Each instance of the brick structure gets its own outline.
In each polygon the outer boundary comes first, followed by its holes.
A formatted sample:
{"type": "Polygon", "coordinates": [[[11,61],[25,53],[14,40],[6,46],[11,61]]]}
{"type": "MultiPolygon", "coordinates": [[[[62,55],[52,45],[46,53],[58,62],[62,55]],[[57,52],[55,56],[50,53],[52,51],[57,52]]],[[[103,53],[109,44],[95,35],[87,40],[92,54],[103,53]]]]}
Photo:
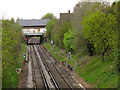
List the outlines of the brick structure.
{"type": "Polygon", "coordinates": [[[70,10],[68,10],[68,13],[60,13],[60,20],[59,18],[60,24],[62,22],[71,20],[71,19],[73,15],[73,13],[70,13],[70,10]]]}

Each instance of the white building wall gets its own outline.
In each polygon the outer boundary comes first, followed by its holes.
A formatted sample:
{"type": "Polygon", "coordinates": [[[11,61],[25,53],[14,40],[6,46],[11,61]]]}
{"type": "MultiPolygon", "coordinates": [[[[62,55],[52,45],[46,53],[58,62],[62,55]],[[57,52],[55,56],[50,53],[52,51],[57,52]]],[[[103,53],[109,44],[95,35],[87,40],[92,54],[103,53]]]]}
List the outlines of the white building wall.
{"type": "Polygon", "coordinates": [[[35,33],[42,33],[46,32],[46,28],[40,28],[40,31],[38,31],[38,29],[31,28],[29,29],[22,29],[23,34],[29,33],[33,33],[35,30],[35,33]]]}

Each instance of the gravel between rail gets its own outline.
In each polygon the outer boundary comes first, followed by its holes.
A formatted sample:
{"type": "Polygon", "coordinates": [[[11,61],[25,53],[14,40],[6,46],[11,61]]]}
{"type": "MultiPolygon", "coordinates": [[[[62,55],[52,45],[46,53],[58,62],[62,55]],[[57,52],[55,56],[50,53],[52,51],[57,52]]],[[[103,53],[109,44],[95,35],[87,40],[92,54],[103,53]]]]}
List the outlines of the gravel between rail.
{"type": "Polygon", "coordinates": [[[59,62],[59,61],[55,59],[43,45],[28,45],[29,50],[28,51],[28,55],[27,60],[28,58],[28,65],[27,62],[23,62],[27,64],[26,65],[24,69],[22,69],[21,77],[20,77],[21,79],[19,83],[18,88],[41,88],[48,89],[52,88],[61,89],[70,89],[77,88],[82,89],[79,83],[77,82],[76,81],[72,75],[71,72],[67,71],[65,66],[64,66],[60,63],[59,62]],[[24,84],[25,82],[26,80],[26,84],[24,84]],[[27,73],[25,74],[22,73],[27,73]],[[23,78],[25,79],[22,79],[23,78]]]}

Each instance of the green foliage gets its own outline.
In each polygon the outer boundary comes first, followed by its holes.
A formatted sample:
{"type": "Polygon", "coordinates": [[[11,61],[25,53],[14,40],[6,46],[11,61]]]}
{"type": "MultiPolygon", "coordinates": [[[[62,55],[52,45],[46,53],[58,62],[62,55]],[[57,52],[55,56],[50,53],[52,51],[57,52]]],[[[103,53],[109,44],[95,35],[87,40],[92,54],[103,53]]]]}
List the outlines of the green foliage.
{"type": "Polygon", "coordinates": [[[73,51],[73,48],[72,43],[74,42],[72,42],[74,38],[73,37],[73,33],[69,28],[69,31],[68,32],[64,34],[64,39],[63,40],[64,46],[67,52],[68,51],[73,51]]]}
{"type": "Polygon", "coordinates": [[[3,82],[2,81],[3,85],[2,83],[4,89],[5,88],[9,88],[11,87],[12,89],[13,85],[12,80],[13,77],[11,77],[13,73],[15,73],[15,67],[17,60],[16,62],[16,58],[18,55],[19,51],[21,47],[21,36],[22,38],[21,29],[22,29],[20,25],[16,23],[11,20],[12,21],[7,20],[3,20],[2,23],[2,72],[3,78],[2,76],[3,82]],[[12,71],[10,70],[14,70],[14,72],[10,72],[12,71]]]}
{"type": "Polygon", "coordinates": [[[111,12],[110,13],[116,16],[117,18],[118,16],[119,11],[118,11],[120,7],[119,6],[120,1],[118,2],[113,2],[112,6],[111,7],[111,12]]]}
{"type": "Polygon", "coordinates": [[[108,8],[110,7],[109,4],[102,2],[104,3],[96,2],[86,2],[82,1],[84,2],[79,2],[75,5],[74,10],[73,17],[71,19],[73,32],[75,33],[74,36],[75,39],[73,40],[74,46],[73,44],[75,53],[78,53],[83,56],[88,55],[86,54],[93,55],[94,52],[93,47],[91,43],[89,43],[89,39],[88,41],[85,37],[84,39],[83,32],[83,25],[82,21],[86,14],[87,15],[90,11],[94,13],[95,12],[99,10],[103,11],[105,14],[108,14],[110,9],[108,8]]]}
{"type": "Polygon", "coordinates": [[[88,38],[86,39],[90,40],[91,43],[93,43],[96,50],[97,51],[103,54],[109,49],[107,48],[116,49],[118,44],[117,45],[118,37],[118,33],[117,35],[118,31],[116,30],[118,30],[116,26],[118,25],[118,24],[115,17],[113,15],[109,14],[108,14],[107,18],[105,15],[102,11],[98,11],[94,13],[89,13],[89,15],[86,15],[83,19],[83,30],[85,38],[88,38]]]}
{"type": "Polygon", "coordinates": [[[74,30],[72,30],[74,33],[74,37],[73,41],[74,45],[73,43],[74,51],[75,53],[79,53],[80,56],[83,56],[88,54],[87,41],[83,36],[83,29],[82,20],[84,16],[89,12],[87,11],[94,9],[92,8],[98,5],[99,7],[99,3],[95,3],[85,2],[80,2],[82,3],[78,2],[80,3],[76,4],[75,8],[74,6],[74,11],[72,19],[71,18],[72,28],[74,30]]]}
{"type": "Polygon", "coordinates": [[[41,18],[44,19],[48,19],[53,20],[51,19],[56,19],[56,17],[51,13],[47,13],[46,15],[41,18]]]}
{"type": "Polygon", "coordinates": [[[51,46],[50,43],[44,43],[44,46],[51,52],[49,53],[53,53],[51,54],[58,60],[63,61],[67,60],[68,57],[67,56],[65,53],[61,52],[59,48],[55,46],[51,46]],[[53,50],[51,51],[51,47],[53,50]]]}
{"type": "MultiPolygon", "coordinates": [[[[102,88],[116,88],[118,85],[118,74],[117,70],[119,66],[118,61],[118,44],[119,40],[118,36],[119,28],[118,28],[120,25],[118,25],[120,20],[119,19],[119,11],[118,2],[114,2],[111,7],[109,4],[108,4],[97,2],[92,3],[90,2],[79,2],[74,8],[73,16],[70,20],[71,24],[68,25],[63,22],[59,20],[56,21],[54,25],[55,25],[52,31],[51,36],[54,41],[55,44],[59,47],[64,47],[66,51],[71,51],[71,47],[75,53],[74,53],[77,58],[76,57],[77,63],[78,63],[76,68],[75,71],[78,75],[83,77],[85,81],[89,83],[94,85],[95,87],[102,88]],[[90,53],[91,52],[92,57],[89,57],[90,53]],[[104,62],[99,61],[103,59],[104,62]],[[101,55],[102,53],[102,58],[101,57],[100,53],[101,55]],[[71,26],[68,28],[66,27],[71,26]]],[[[60,53],[59,49],[55,49],[55,47],[50,47],[52,46],[48,45],[49,49],[52,48],[54,50],[50,51],[58,60],[63,61],[67,60],[67,57],[66,57],[60,53]]],[[[72,66],[74,66],[74,63],[72,59],[66,62],[72,66]]]]}
{"type": "Polygon", "coordinates": [[[14,18],[11,18],[11,23],[15,23],[15,22],[14,18]]]}
{"type": "Polygon", "coordinates": [[[97,55],[92,57],[88,56],[83,57],[79,58],[76,57],[76,55],[72,55],[72,58],[68,60],[68,58],[66,54],[62,52],[64,51],[55,46],[51,46],[50,43],[44,43],[44,45],[57,60],[62,61],[66,61],[66,63],[71,65],[73,68],[75,64],[74,59],[77,61],[77,65],[75,69],[75,72],[80,76],[82,76],[85,81],[90,84],[94,87],[99,88],[117,88],[118,86],[118,66],[119,68],[118,59],[118,53],[116,52],[111,52],[113,51],[108,52],[111,54],[105,56],[106,61],[105,59],[104,63],[100,61],[101,58],[102,57],[97,55]],[[50,49],[52,48],[53,50],[51,51],[50,49]],[[87,63],[84,63],[85,62],[87,63]]]}
{"type": "Polygon", "coordinates": [[[64,46],[63,41],[64,35],[67,31],[68,32],[69,29],[71,29],[71,22],[70,21],[66,21],[61,24],[63,25],[59,25],[58,21],[56,24],[57,28],[56,26],[52,32],[52,37],[56,45],[60,47],[61,48],[65,47],[64,46]]]}
{"type": "Polygon", "coordinates": [[[52,35],[51,37],[52,33],[53,28],[54,29],[56,21],[57,20],[54,19],[50,20],[47,24],[47,37],[50,41],[51,39],[52,35]]]}
{"type": "Polygon", "coordinates": [[[110,54],[105,57],[106,61],[105,59],[104,63],[100,61],[101,57],[102,56],[94,56],[94,57],[88,64],[84,65],[83,65],[80,67],[79,67],[75,70],[79,75],[83,77],[85,81],[93,85],[98,88],[117,88],[118,84],[117,81],[118,83],[118,74],[117,67],[116,67],[118,64],[118,56],[113,57],[112,53],[110,51],[110,54]]]}
{"type": "Polygon", "coordinates": [[[87,41],[87,39],[86,39],[82,36],[84,35],[79,32],[77,32],[73,30],[71,31],[74,32],[73,35],[74,39],[73,40],[73,44],[74,52],[75,54],[79,54],[79,56],[83,56],[88,55],[87,41]]]}

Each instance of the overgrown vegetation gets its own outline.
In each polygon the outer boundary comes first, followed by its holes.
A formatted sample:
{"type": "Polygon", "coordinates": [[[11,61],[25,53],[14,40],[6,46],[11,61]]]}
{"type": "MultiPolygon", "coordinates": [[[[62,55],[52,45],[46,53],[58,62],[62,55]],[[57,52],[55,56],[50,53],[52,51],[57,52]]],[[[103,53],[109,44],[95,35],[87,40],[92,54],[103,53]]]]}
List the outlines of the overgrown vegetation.
{"type": "Polygon", "coordinates": [[[51,13],[47,13],[46,15],[41,18],[44,19],[50,19],[51,20],[57,18],[51,13]]]}
{"type": "MultiPolygon", "coordinates": [[[[20,62],[23,62],[24,59],[22,58],[23,56],[21,52],[20,54],[21,49],[23,49],[23,46],[25,50],[25,45],[20,43],[22,43],[22,36],[21,31],[22,27],[17,23],[13,21],[15,20],[13,18],[10,20],[2,20],[2,88],[16,88],[18,83],[19,76],[17,76],[16,69],[18,68],[22,68],[18,65],[22,63],[20,62]],[[20,57],[19,59],[20,55],[22,55],[21,59],[20,57]]],[[[26,52],[24,51],[23,51],[24,53],[26,52]]]]}
{"type": "Polygon", "coordinates": [[[75,73],[76,73],[80,76],[84,78],[84,81],[90,84],[95,88],[117,88],[118,86],[118,70],[119,66],[118,59],[118,52],[114,53],[108,52],[111,54],[107,54],[105,57],[105,61],[103,62],[100,60],[102,59],[100,55],[88,56],[89,55],[79,58],[78,59],[78,55],[74,54],[74,56],[72,53],[72,58],[70,59],[68,59],[68,55],[64,52],[66,51],[60,49],[54,45],[55,46],[51,46],[50,43],[44,43],[44,45],[56,59],[62,62],[62,61],[66,61],[67,66],[68,65],[72,65],[70,66],[73,67],[75,66],[75,62],[74,59],[76,60],[77,64],[77,66],[75,68],[75,73]]]}
{"type": "MultiPolygon", "coordinates": [[[[54,40],[55,45],[59,47],[64,49],[64,48],[68,51],[70,51],[74,53],[79,53],[80,55],[81,56],[97,54],[97,53],[100,54],[102,53],[103,59],[104,61],[104,54],[105,54],[107,50],[114,50],[111,48],[117,49],[118,45],[118,30],[119,32],[118,25],[118,16],[117,18],[118,12],[118,6],[117,8],[118,2],[114,2],[111,6],[107,3],[93,2],[79,2],[74,8],[74,13],[72,13],[72,17],[66,19],[66,17],[62,17],[58,20],[55,20],[55,18],[48,22],[47,27],[47,35],[49,40],[54,40]],[[72,35],[70,35],[71,33],[69,32],[72,32],[72,35]]],[[[70,16],[68,13],[68,17],[70,16]]]]}
{"type": "Polygon", "coordinates": [[[83,19],[83,31],[85,38],[89,40],[90,42],[90,43],[94,44],[94,49],[95,47],[96,52],[102,53],[102,59],[104,62],[104,54],[108,51],[106,50],[112,49],[116,49],[118,48],[117,44],[118,46],[118,23],[115,17],[116,16],[114,16],[110,14],[109,13],[106,17],[105,14],[101,11],[96,11],[96,12],[89,15],[86,15],[83,19]]]}
{"type": "MultiPolygon", "coordinates": [[[[120,13],[118,9],[120,2],[114,2],[110,7],[109,3],[91,2],[80,2],[74,7],[74,11],[72,14],[68,12],[68,16],[66,19],[66,16],[62,17],[58,20],[52,19],[47,25],[47,32],[48,38],[49,40],[53,40],[55,45],[61,49],[65,49],[65,53],[71,51],[74,56],[75,54],[76,59],[79,60],[78,63],[82,60],[84,61],[83,57],[89,57],[90,59],[86,60],[90,63],[83,65],[81,66],[83,67],[78,67],[76,73],[81,76],[88,82],[91,84],[95,84],[96,83],[95,87],[118,87],[116,86],[118,85],[113,83],[117,83],[118,78],[117,74],[118,64],[118,54],[119,50],[118,45],[119,37],[118,32],[120,31],[118,23],[120,23],[118,16],[120,13]],[[111,72],[110,74],[108,69],[111,67],[114,67],[114,70],[110,71],[111,72]],[[112,76],[112,80],[108,79],[112,76]],[[90,80],[94,77],[93,76],[97,78],[90,80]],[[113,54],[115,54],[115,58],[113,54]],[[94,57],[94,59],[91,58],[94,57]],[[104,78],[103,79],[103,80],[100,79],[104,78]],[[81,74],[79,73],[82,72],[81,74]]],[[[62,59],[63,60],[62,58],[58,58],[58,60],[62,59]]],[[[58,56],[56,55],[57,58],[59,55],[58,53],[58,56]]],[[[72,62],[69,63],[72,65],[72,62]]]]}

